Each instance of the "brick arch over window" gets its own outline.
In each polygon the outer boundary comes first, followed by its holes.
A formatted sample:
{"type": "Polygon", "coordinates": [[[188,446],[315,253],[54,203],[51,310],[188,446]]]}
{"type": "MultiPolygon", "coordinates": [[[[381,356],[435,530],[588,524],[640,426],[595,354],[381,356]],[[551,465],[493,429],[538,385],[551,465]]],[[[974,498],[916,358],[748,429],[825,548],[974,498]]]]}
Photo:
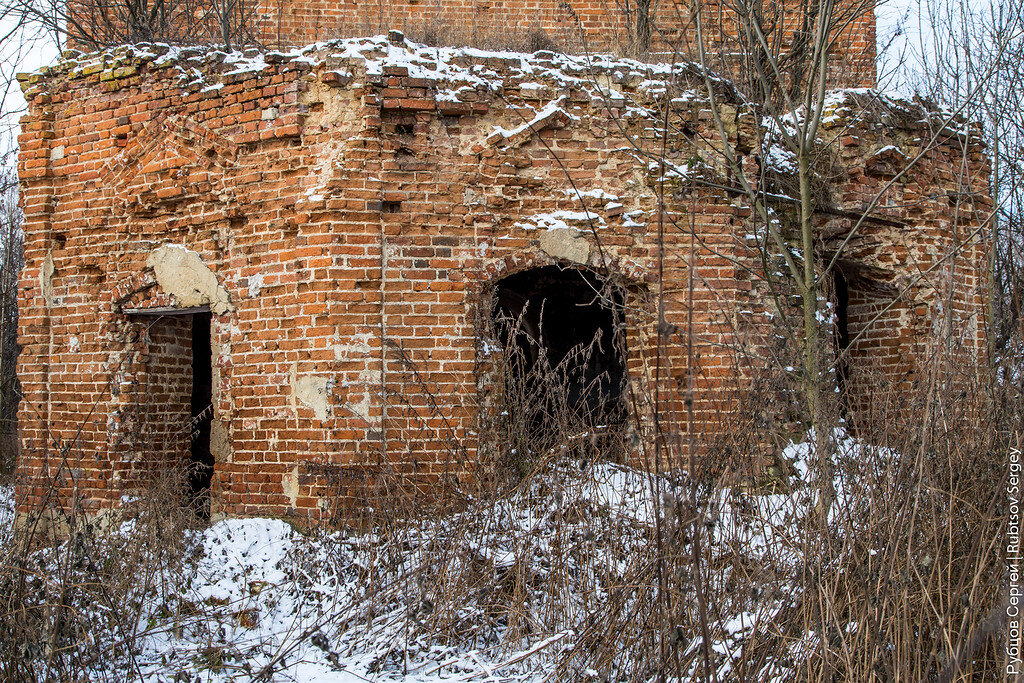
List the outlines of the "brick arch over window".
{"type": "Polygon", "coordinates": [[[480,294],[480,314],[478,354],[480,384],[489,390],[503,389],[501,406],[493,406],[535,437],[532,447],[546,446],[585,434],[598,434],[606,444],[623,445],[623,436],[637,428],[647,411],[629,396],[632,383],[646,384],[643,359],[653,332],[653,314],[645,271],[636,266],[628,272],[642,274],[642,280],[612,269],[600,269],[540,257],[514,260],[512,269],[498,268],[501,275],[488,281],[480,294]]]}
{"type": "Polygon", "coordinates": [[[192,205],[226,206],[235,204],[236,200],[228,175],[234,170],[237,157],[237,146],[227,138],[186,117],[175,115],[162,114],[157,116],[129,141],[126,147],[101,167],[96,183],[109,200],[115,215],[151,218],[187,213],[182,208],[192,205]]]}
{"type": "Polygon", "coordinates": [[[646,262],[618,255],[607,249],[603,251],[592,249],[586,263],[572,262],[554,257],[540,250],[531,250],[513,252],[502,258],[493,260],[486,264],[482,271],[478,294],[487,294],[497,280],[527,269],[553,265],[568,267],[585,268],[604,278],[612,280],[623,287],[645,287],[656,281],[655,261],[646,262]]]}

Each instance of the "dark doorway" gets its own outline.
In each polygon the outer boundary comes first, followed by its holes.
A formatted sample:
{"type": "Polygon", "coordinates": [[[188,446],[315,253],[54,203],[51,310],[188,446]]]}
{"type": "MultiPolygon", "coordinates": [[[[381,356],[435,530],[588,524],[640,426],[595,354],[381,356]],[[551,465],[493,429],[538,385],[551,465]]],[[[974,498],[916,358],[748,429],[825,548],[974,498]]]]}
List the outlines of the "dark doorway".
{"type": "Polygon", "coordinates": [[[834,292],[835,314],[835,332],[836,354],[837,361],[835,369],[836,377],[836,385],[839,392],[841,410],[847,417],[849,410],[848,383],[849,359],[846,353],[851,343],[849,325],[849,282],[842,270],[837,267],[832,272],[832,281],[834,292]]]}
{"type": "Polygon", "coordinates": [[[210,519],[210,491],[214,462],[211,450],[211,429],[213,413],[212,397],[211,313],[197,313],[192,315],[192,377],[190,433],[189,490],[192,507],[201,519],[210,519]]]}
{"type": "Polygon", "coordinates": [[[623,397],[626,369],[621,334],[622,294],[618,288],[609,286],[589,271],[547,266],[512,275],[497,283],[494,292],[496,326],[508,360],[506,381],[509,395],[534,434],[545,433],[550,437],[557,437],[568,429],[610,427],[621,424],[625,413],[623,397]]]}

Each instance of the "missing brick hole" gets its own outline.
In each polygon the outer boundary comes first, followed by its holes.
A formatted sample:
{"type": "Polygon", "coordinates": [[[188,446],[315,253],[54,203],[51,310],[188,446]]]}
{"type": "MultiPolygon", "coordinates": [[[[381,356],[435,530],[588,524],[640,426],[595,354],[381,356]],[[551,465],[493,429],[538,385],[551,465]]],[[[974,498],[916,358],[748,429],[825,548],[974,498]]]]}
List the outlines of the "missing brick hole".
{"type": "Polygon", "coordinates": [[[395,134],[402,136],[411,136],[415,135],[415,127],[413,123],[397,123],[395,126],[395,134]]]}
{"type": "Polygon", "coordinates": [[[382,201],[382,213],[398,213],[401,211],[402,201],[382,201]]]}
{"type": "Polygon", "coordinates": [[[53,235],[53,241],[55,249],[61,250],[66,247],[67,239],[67,235],[58,233],[53,235]]]}

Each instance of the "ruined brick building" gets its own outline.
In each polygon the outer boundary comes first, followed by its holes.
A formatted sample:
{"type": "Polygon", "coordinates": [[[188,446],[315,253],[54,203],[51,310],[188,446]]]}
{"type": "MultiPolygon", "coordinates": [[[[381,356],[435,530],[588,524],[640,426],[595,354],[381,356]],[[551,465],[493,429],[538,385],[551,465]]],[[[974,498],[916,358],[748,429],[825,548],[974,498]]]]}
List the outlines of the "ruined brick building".
{"type": "MultiPolygon", "coordinates": [[[[110,506],[169,463],[212,464],[197,486],[209,494],[214,514],[317,514],[329,496],[358,498],[365,483],[386,468],[424,481],[473,468],[483,417],[494,414],[502,357],[516,339],[501,335],[501,315],[522,313],[525,301],[547,301],[545,352],[555,355],[602,334],[599,420],[621,411],[633,442],[644,442],[656,387],[663,405],[693,407],[695,437],[708,441],[748,418],[735,412],[759,367],[775,366],[785,281],[765,255],[765,230],[722,166],[708,100],[713,93],[743,164],[782,186],[792,170],[737,91],[720,79],[709,94],[700,71],[690,63],[650,64],[621,59],[423,47],[396,36],[328,42],[290,51],[233,53],[142,44],[91,54],[67,53],[61,62],[23,80],[30,111],[22,120],[20,169],[25,217],[25,261],[20,293],[21,506],[31,506],[53,476],[91,512],[110,506]],[[692,353],[678,338],[692,328],[692,353]]],[[[982,345],[981,269],[985,160],[971,127],[935,128],[940,114],[856,89],[830,95],[823,130],[821,249],[840,258],[832,318],[849,367],[864,364],[896,380],[910,375],[942,326],[969,349],[982,345]]],[[[784,222],[793,204],[779,192],[775,215],[784,222]]]]}

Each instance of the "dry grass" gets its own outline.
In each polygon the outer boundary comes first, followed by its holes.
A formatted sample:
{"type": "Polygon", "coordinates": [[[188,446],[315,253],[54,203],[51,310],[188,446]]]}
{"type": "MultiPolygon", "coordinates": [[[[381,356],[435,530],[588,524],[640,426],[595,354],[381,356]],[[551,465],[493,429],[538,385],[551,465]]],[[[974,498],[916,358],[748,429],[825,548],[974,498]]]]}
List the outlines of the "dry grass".
{"type": "MultiPolygon", "coordinates": [[[[837,405],[824,412],[820,438],[787,448],[779,462],[796,474],[776,474],[772,488],[753,489],[724,467],[717,478],[654,474],[611,463],[630,451],[628,423],[597,433],[559,392],[558,374],[541,368],[527,384],[505,363],[496,367],[505,390],[491,405],[477,476],[446,488],[432,502],[446,514],[421,515],[399,491],[408,489],[397,471],[380,474],[379,497],[362,521],[367,531],[354,534],[327,525],[305,530],[278,591],[318,606],[317,616],[279,641],[266,637],[259,645],[217,636],[225,625],[255,627],[265,607],[184,599],[199,562],[191,513],[167,502],[181,499],[182,476],[160,482],[109,518],[101,530],[70,505],[63,521],[71,539],[44,538],[27,526],[0,560],[0,677],[10,681],[138,678],[155,635],[171,632],[199,652],[190,661],[193,669],[268,681],[314,646],[319,657],[359,661],[367,674],[400,677],[413,670],[457,672],[470,653],[513,681],[553,675],[562,680],[768,680],[789,681],[994,680],[1001,669],[1002,597],[1005,461],[1010,446],[1018,446],[1021,406],[1016,389],[989,380],[993,373],[957,358],[936,358],[914,391],[878,391],[855,442],[839,426],[837,405]],[[834,503],[822,509],[821,461],[833,475],[834,503]]],[[[778,436],[749,427],[713,447],[720,453],[746,453],[751,445],[778,436]]],[[[662,432],[682,429],[666,420],[662,432]]]]}

